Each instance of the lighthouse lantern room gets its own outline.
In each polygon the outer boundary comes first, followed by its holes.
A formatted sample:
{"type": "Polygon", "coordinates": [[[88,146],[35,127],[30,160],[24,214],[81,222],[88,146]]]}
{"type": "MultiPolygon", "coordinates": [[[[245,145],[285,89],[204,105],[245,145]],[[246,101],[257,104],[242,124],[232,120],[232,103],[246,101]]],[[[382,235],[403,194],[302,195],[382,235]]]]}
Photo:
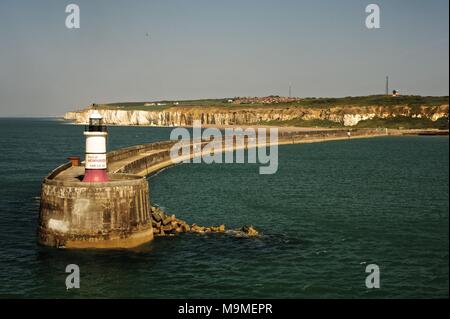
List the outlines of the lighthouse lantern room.
{"type": "Polygon", "coordinates": [[[86,138],[85,163],[85,174],[82,182],[105,182],[109,181],[107,174],[106,144],[107,132],[106,126],[103,123],[103,119],[99,111],[95,109],[90,112],[89,119],[89,124],[86,126],[84,134],[86,138]]]}

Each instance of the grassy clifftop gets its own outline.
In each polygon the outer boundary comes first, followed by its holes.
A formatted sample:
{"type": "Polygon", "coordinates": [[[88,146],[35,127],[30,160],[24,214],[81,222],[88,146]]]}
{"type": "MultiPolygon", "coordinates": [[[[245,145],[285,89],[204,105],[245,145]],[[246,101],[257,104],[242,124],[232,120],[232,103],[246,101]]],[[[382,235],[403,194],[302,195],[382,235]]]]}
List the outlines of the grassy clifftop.
{"type": "MultiPolygon", "coordinates": [[[[120,125],[156,125],[167,126],[190,125],[193,120],[201,120],[204,124],[219,125],[240,125],[261,124],[283,126],[316,127],[342,127],[346,126],[367,127],[412,128],[448,128],[448,96],[400,96],[373,95],[369,96],[334,98],[292,98],[275,96],[259,97],[243,97],[216,99],[140,102],[125,102],[102,104],[95,104],[103,113],[106,123],[120,125]]],[[[64,118],[85,124],[90,107],[78,112],[69,112],[64,118]]]]}
{"type": "MultiPolygon", "coordinates": [[[[425,118],[415,118],[403,116],[399,116],[394,118],[380,118],[376,117],[372,119],[363,120],[353,127],[358,128],[380,128],[403,129],[423,129],[427,128],[432,129],[449,129],[448,118],[441,118],[435,121],[425,118]]],[[[272,121],[262,122],[259,124],[278,126],[314,127],[339,128],[344,128],[345,126],[341,123],[334,122],[329,120],[321,120],[317,119],[313,120],[305,120],[298,118],[285,121],[272,121]]]]}
{"type": "Polygon", "coordinates": [[[171,101],[167,100],[147,102],[119,102],[104,104],[97,104],[97,107],[103,109],[143,110],[163,110],[176,107],[179,108],[185,107],[214,108],[237,109],[248,108],[272,108],[299,107],[316,108],[349,107],[356,106],[360,107],[369,106],[396,106],[401,105],[413,107],[448,105],[449,96],[398,96],[396,97],[384,95],[371,95],[369,96],[346,97],[340,98],[302,98],[297,101],[277,103],[260,103],[256,102],[248,103],[236,103],[237,98],[208,99],[171,101]]]}

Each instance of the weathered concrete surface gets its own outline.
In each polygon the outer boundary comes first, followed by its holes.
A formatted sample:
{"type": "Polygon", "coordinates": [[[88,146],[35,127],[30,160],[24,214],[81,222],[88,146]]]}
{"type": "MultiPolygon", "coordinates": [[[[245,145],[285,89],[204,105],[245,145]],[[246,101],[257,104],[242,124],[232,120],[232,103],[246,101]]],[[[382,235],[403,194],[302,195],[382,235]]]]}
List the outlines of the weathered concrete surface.
{"type": "Polygon", "coordinates": [[[73,248],[125,248],[134,247],[153,239],[153,231],[151,221],[151,214],[148,202],[149,198],[148,185],[146,179],[139,176],[110,174],[112,181],[104,183],[83,183],[70,179],[46,178],[42,186],[38,236],[39,243],[49,246],[73,248]]]}

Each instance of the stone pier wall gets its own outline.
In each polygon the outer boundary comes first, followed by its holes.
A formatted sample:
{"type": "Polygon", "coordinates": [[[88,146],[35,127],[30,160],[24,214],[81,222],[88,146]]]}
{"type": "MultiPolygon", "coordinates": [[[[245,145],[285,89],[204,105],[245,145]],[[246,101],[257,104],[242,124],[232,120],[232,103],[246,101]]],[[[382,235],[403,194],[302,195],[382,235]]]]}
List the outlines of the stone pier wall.
{"type": "Polygon", "coordinates": [[[38,236],[39,243],[49,246],[73,248],[124,248],[133,247],[149,241],[153,238],[153,231],[151,221],[148,184],[145,178],[136,176],[115,174],[110,176],[113,180],[105,183],[87,183],[68,181],[60,181],[46,178],[42,186],[41,201],[38,236]]]}
{"type": "Polygon", "coordinates": [[[177,141],[166,141],[162,142],[157,142],[133,146],[113,151],[107,154],[107,158],[108,162],[113,162],[122,160],[139,154],[145,152],[161,149],[168,149],[177,141]]]}
{"type": "Polygon", "coordinates": [[[143,171],[148,169],[156,165],[164,162],[170,160],[170,149],[166,150],[162,150],[159,152],[143,157],[124,166],[119,172],[122,173],[132,174],[136,174],[143,171]]]}
{"type": "MultiPolygon", "coordinates": [[[[56,247],[79,248],[128,248],[137,246],[153,239],[151,208],[149,201],[149,188],[145,175],[171,165],[170,154],[170,147],[178,141],[167,141],[134,146],[107,153],[108,163],[120,163],[121,167],[115,168],[116,172],[109,172],[110,182],[102,183],[85,183],[81,182],[84,172],[84,166],[72,167],[70,163],[63,164],[50,173],[44,180],[42,187],[38,232],[38,242],[44,245],[56,247]]],[[[279,144],[301,143],[310,140],[341,139],[347,137],[347,130],[320,130],[314,131],[280,132],[279,137],[279,144]]],[[[368,136],[383,135],[383,131],[375,130],[352,130],[351,136],[368,136]]],[[[203,146],[210,141],[204,140],[195,142],[203,146]]],[[[249,139],[245,137],[243,145],[248,146],[249,139]]]]}
{"type": "MultiPolygon", "coordinates": [[[[123,166],[117,173],[138,174],[151,171],[151,168],[163,163],[170,161],[170,148],[178,141],[169,141],[167,142],[163,142],[147,144],[136,146],[118,151],[125,153],[121,154],[108,156],[108,160],[113,159],[117,160],[119,159],[126,158],[126,155],[132,156],[152,150],[160,150],[153,153],[142,157],[123,166]]],[[[335,130],[299,131],[291,132],[279,132],[279,142],[286,144],[286,142],[291,143],[297,143],[307,139],[341,138],[348,137],[348,130],[337,129],[335,130]]],[[[355,129],[350,131],[351,136],[355,137],[360,136],[370,136],[383,134],[386,132],[374,129],[355,129]]],[[[248,146],[248,137],[244,136],[244,145],[246,149],[248,146]]],[[[267,131],[266,142],[269,143],[270,139],[269,131],[268,133],[267,131]]],[[[206,140],[202,140],[202,147],[209,142],[206,140]]],[[[193,148],[191,144],[190,150],[193,154],[193,148]]]]}

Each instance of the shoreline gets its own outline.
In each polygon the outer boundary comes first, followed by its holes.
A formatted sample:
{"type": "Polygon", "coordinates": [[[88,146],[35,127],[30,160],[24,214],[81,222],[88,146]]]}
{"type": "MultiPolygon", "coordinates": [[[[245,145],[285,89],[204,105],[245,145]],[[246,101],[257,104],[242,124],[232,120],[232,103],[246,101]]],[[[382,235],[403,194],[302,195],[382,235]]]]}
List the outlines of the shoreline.
{"type": "MultiPolygon", "coordinates": [[[[271,128],[277,128],[279,132],[286,132],[290,133],[297,132],[304,132],[308,131],[315,132],[337,130],[350,131],[358,129],[359,130],[385,130],[387,129],[382,127],[378,128],[359,128],[351,126],[339,128],[323,127],[305,127],[289,126],[267,125],[249,124],[251,125],[222,125],[202,124],[201,128],[215,128],[222,130],[229,128],[235,129],[239,128],[244,129],[251,128],[255,129],[262,128],[270,129],[271,128]]],[[[401,129],[387,128],[389,135],[421,135],[418,133],[426,133],[423,135],[433,135],[432,133],[447,133],[445,134],[435,134],[435,135],[448,136],[450,130],[446,129],[429,128],[407,129],[401,129]]],[[[158,128],[192,128],[192,125],[179,125],[175,126],[155,125],[118,124],[108,124],[107,127],[127,127],[158,128]]],[[[71,125],[82,126],[87,125],[84,123],[77,123],[71,120],[67,120],[61,117],[61,121],[66,125],[71,125]]]]}

